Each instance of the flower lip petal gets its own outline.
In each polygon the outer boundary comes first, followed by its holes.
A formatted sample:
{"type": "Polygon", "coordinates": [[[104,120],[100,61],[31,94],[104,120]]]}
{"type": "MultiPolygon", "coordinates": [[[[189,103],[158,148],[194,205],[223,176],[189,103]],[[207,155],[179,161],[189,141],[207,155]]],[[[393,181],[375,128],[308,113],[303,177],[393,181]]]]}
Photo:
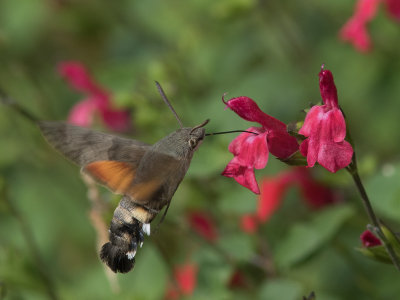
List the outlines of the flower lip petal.
{"type": "MultiPolygon", "coordinates": [[[[241,142],[239,152],[237,156],[237,162],[241,165],[246,166],[252,168],[261,169],[265,167],[267,163],[268,159],[268,155],[269,151],[268,152],[267,137],[266,139],[267,133],[264,133],[257,135],[247,133],[243,133],[247,135],[246,139],[242,139],[242,144],[241,142]]],[[[238,151],[239,147],[236,147],[238,151]]]]}
{"type": "Polygon", "coordinates": [[[255,101],[248,97],[244,96],[233,98],[226,102],[227,106],[236,113],[242,118],[248,121],[260,123],[265,129],[271,130],[286,131],[286,125],[282,122],[264,113],[258,106],[255,101]]]}
{"type": "Polygon", "coordinates": [[[237,161],[237,157],[234,157],[228,164],[225,169],[222,173],[221,175],[234,178],[238,183],[252,191],[253,193],[257,194],[261,193],[260,192],[255,176],[254,171],[253,169],[246,166],[244,166],[240,165],[237,161]]]}

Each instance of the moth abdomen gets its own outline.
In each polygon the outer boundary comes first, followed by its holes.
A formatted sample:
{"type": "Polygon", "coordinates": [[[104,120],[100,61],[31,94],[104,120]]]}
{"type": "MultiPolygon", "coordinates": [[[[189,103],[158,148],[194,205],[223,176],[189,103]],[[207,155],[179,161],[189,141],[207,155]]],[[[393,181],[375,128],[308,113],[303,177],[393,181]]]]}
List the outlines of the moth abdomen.
{"type": "Polygon", "coordinates": [[[135,257],[138,246],[142,246],[144,238],[144,234],[150,235],[150,226],[149,222],[154,218],[157,213],[151,212],[147,209],[134,203],[128,196],[124,196],[115,210],[113,218],[110,225],[109,236],[110,242],[104,244],[100,252],[100,259],[110,267],[112,271],[124,273],[128,272],[134,267],[135,261],[135,257]]]}

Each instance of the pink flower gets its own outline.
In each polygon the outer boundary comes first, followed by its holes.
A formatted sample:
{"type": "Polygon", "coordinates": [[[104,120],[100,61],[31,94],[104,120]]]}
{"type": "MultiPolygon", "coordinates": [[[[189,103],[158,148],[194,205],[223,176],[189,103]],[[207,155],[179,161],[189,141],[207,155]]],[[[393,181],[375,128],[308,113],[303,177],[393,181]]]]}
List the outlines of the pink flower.
{"type": "Polygon", "coordinates": [[[400,21],[400,0],[386,0],[385,2],[387,6],[387,9],[389,13],[396,21],[400,21]]]}
{"type": "Polygon", "coordinates": [[[348,41],[353,44],[354,47],[361,52],[365,52],[371,49],[371,43],[369,35],[367,28],[367,24],[373,19],[376,14],[379,3],[382,0],[358,0],[355,10],[354,14],[349,20],[342,28],[340,32],[340,38],[344,41],[348,41]]]}
{"type": "Polygon", "coordinates": [[[72,108],[68,118],[68,122],[81,126],[90,126],[93,122],[95,114],[98,114],[106,126],[115,131],[127,131],[130,127],[130,119],[129,112],[125,110],[118,110],[113,108],[109,93],[95,83],[83,65],[78,62],[62,62],[58,67],[60,73],[69,83],[75,89],[86,94],[87,98],[78,103],[72,108]]]}
{"type": "Polygon", "coordinates": [[[361,234],[360,238],[362,242],[362,244],[366,247],[371,247],[378,246],[382,244],[381,242],[371,231],[367,230],[361,234]]]}
{"type": "Polygon", "coordinates": [[[188,215],[188,220],[191,227],[201,236],[205,239],[211,242],[213,242],[217,240],[218,236],[215,224],[211,217],[204,212],[196,211],[198,212],[193,212],[188,215]]]}
{"type": "Polygon", "coordinates": [[[346,135],[346,127],[345,120],[338,104],[337,93],[332,74],[329,70],[324,70],[322,66],[319,76],[320,91],[324,105],[316,105],[311,108],[307,115],[303,125],[298,133],[307,137],[300,146],[300,151],[303,156],[307,157],[307,162],[309,167],[313,167],[317,162],[331,172],[335,172],[349,165],[351,161],[353,153],[352,147],[348,142],[344,140],[346,135]]]}
{"type": "Polygon", "coordinates": [[[261,169],[266,166],[269,152],[278,157],[283,159],[288,157],[298,150],[298,144],[295,138],[289,135],[286,129],[286,125],[282,122],[262,112],[258,106],[252,99],[243,96],[241,97],[233,98],[227,102],[223,100],[225,104],[242,118],[248,121],[260,123],[263,127],[251,127],[246,130],[256,133],[242,133],[231,142],[229,146],[229,151],[235,156],[228,164],[222,174],[227,177],[232,177],[240,184],[257,194],[260,192],[257,182],[255,178],[254,169],[261,169]]]}
{"type": "Polygon", "coordinates": [[[368,24],[376,15],[380,2],[385,2],[388,13],[397,21],[400,21],[400,0],[359,0],[356,4],[354,13],[352,17],[347,21],[340,31],[339,36],[343,41],[347,41],[353,44],[356,49],[361,52],[368,52],[371,48],[371,42],[367,27],[368,24]]]}

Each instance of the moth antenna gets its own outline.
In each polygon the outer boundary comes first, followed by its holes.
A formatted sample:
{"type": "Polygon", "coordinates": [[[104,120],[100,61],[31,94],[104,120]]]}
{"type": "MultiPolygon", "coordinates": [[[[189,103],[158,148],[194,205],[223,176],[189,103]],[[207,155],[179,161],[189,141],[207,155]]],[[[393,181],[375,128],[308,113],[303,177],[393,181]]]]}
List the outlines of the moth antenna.
{"type": "Polygon", "coordinates": [[[179,124],[181,128],[183,128],[183,124],[178,115],[172,106],[169,101],[160,84],[156,81],[155,82],[155,83],[160,94],[162,98],[174,115],[179,124]]]}

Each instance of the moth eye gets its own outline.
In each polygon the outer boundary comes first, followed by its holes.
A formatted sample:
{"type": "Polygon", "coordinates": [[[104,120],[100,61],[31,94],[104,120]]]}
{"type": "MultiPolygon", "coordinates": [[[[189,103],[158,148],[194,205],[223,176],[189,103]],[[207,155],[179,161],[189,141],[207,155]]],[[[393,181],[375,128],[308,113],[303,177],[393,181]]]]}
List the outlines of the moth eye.
{"type": "Polygon", "coordinates": [[[188,142],[190,147],[193,148],[196,146],[197,142],[194,138],[190,138],[188,142]]]}

